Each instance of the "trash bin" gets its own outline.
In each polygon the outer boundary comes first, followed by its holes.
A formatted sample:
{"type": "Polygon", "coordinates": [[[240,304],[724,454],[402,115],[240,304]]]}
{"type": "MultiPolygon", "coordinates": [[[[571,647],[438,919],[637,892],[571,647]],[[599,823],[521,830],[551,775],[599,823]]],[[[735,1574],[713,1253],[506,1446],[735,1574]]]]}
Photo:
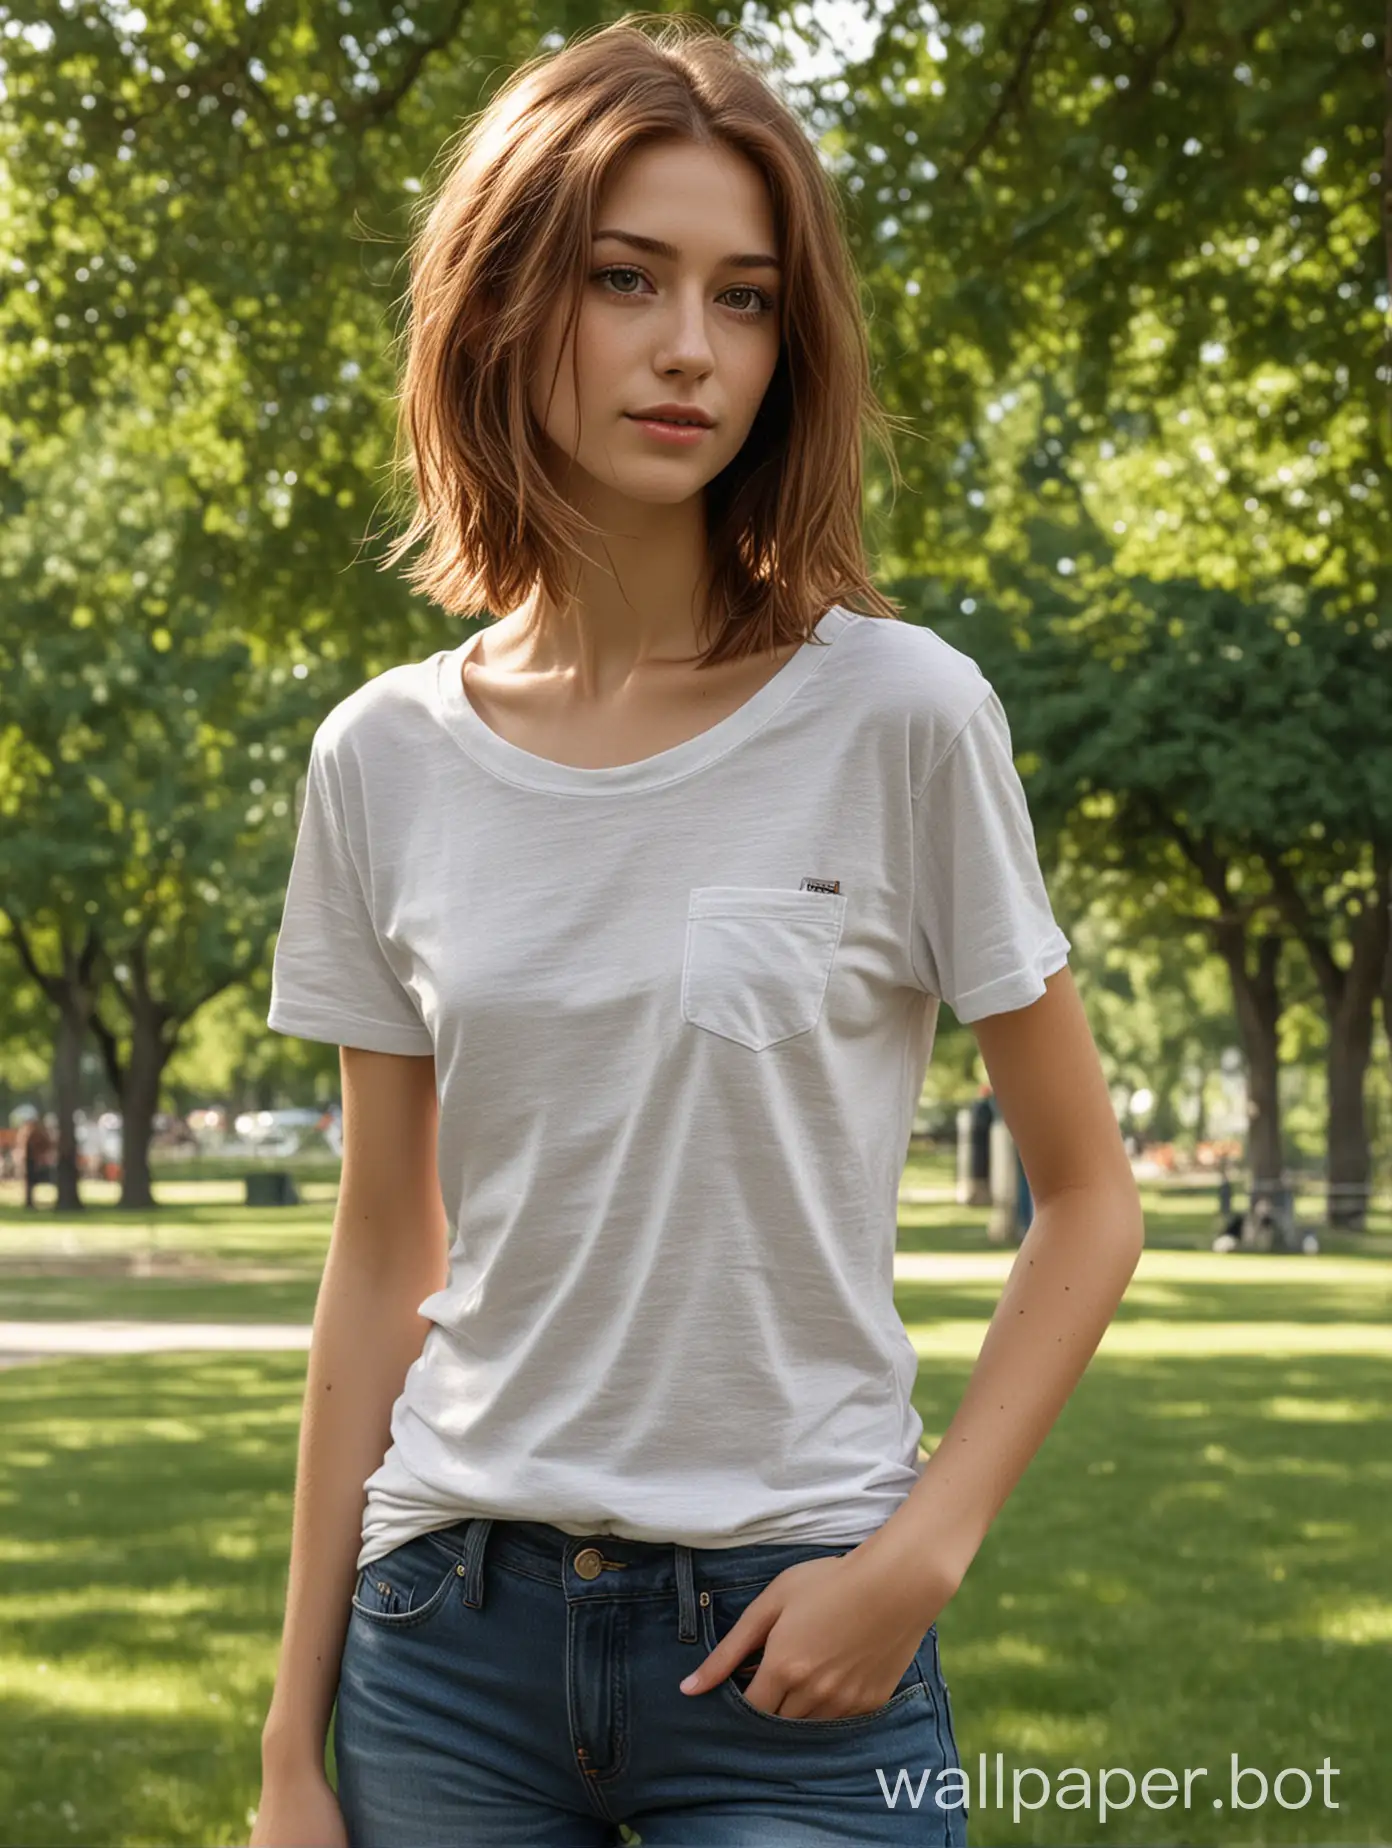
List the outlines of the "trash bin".
{"type": "Polygon", "coordinates": [[[246,1174],[245,1179],[245,1203],[249,1206],[288,1206],[300,1203],[293,1177],[288,1171],[270,1170],[246,1174]]]}

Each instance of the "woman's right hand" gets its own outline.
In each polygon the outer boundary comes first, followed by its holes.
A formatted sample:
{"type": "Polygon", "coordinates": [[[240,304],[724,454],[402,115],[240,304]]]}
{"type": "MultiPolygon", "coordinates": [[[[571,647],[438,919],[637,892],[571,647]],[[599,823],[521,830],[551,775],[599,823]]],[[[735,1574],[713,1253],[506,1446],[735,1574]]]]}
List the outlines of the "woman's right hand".
{"type": "Polygon", "coordinates": [[[346,1829],[335,1793],[323,1770],[310,1764],[301,1770],[263,1775],[260,1799],[248,1848],[349,1848],[346,1829]]]}

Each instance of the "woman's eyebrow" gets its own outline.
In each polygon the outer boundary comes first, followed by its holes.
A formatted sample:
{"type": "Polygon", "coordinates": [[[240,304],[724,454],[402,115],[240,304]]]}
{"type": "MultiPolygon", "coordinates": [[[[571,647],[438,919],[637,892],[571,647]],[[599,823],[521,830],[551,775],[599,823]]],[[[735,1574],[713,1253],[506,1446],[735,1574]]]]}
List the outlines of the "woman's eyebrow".
{"type": "MultiPolygon", "coordinates": [[[[674,261],[679,260],[681,253],[676,247],[662,240],[615,229],[603,229],[593,233],[595,241],[607,238],[627,244],[639,250],[674,261]]],[[[772,255],[758,253],[733,254],[724,259],[725,266],[740,268],[768,268],[781,271],[781,263],[772,255]]]]}

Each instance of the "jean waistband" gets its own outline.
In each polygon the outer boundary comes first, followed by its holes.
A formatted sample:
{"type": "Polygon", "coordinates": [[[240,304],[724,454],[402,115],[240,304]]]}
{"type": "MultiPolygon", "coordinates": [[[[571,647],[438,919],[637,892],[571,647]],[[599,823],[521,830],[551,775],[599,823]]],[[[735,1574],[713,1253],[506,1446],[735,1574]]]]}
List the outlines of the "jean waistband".
{"type": "Polygon", "coordinates": [[[563,1589],[568,1597],[647,1598],[677,1594],[682,1640],[697,1640],[697,1600],[701,1594],[767,1581],[801,1560],[844,1555],[857,1543],[778,1542],[729,1548],[692,1548],[676,1542],[641,1542],[609,1535],[575,1536],[547,1523],[476,1517],[431,1530],[430,1537],[456,1556],[466,1603],[476,1607],[483,1605],[486,1562],[512,1565],[563,1589]]]}

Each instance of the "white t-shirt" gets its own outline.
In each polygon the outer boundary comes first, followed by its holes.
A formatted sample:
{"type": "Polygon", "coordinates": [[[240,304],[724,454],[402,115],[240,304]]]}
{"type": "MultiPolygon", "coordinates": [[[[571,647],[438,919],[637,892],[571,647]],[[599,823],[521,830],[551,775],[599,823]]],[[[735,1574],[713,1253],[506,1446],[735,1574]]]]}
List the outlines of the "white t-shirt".
{"type": "Polygon", "coordinates": [[[553,764],[487,727],[464,694],[460,661],[476,639],[385,671],[339,703],[317,728],[274,964],[270,1027],[305,1039],[436,1058],[439,1184],[452,1233],[447,1286],[418,1305],[432,1326],[391,1413],[391,1448],[367,1482],[359,1568],[421,1532],[471,1516],[547,1521],[569,1533],[718,1547],[786,1541],[854,1545],[887,1521],[917,1480],[922,1423],[911,1402],[918,1360],[892,1300],[898,1190],[942,997],[964,1022],[1034,1002],[1072,947],[1052,915],[1002,704],[975,662],[927,628],[832,606],[807,642],[746,703],[699,735],[636,763],[592,769],[553,764]]]}

